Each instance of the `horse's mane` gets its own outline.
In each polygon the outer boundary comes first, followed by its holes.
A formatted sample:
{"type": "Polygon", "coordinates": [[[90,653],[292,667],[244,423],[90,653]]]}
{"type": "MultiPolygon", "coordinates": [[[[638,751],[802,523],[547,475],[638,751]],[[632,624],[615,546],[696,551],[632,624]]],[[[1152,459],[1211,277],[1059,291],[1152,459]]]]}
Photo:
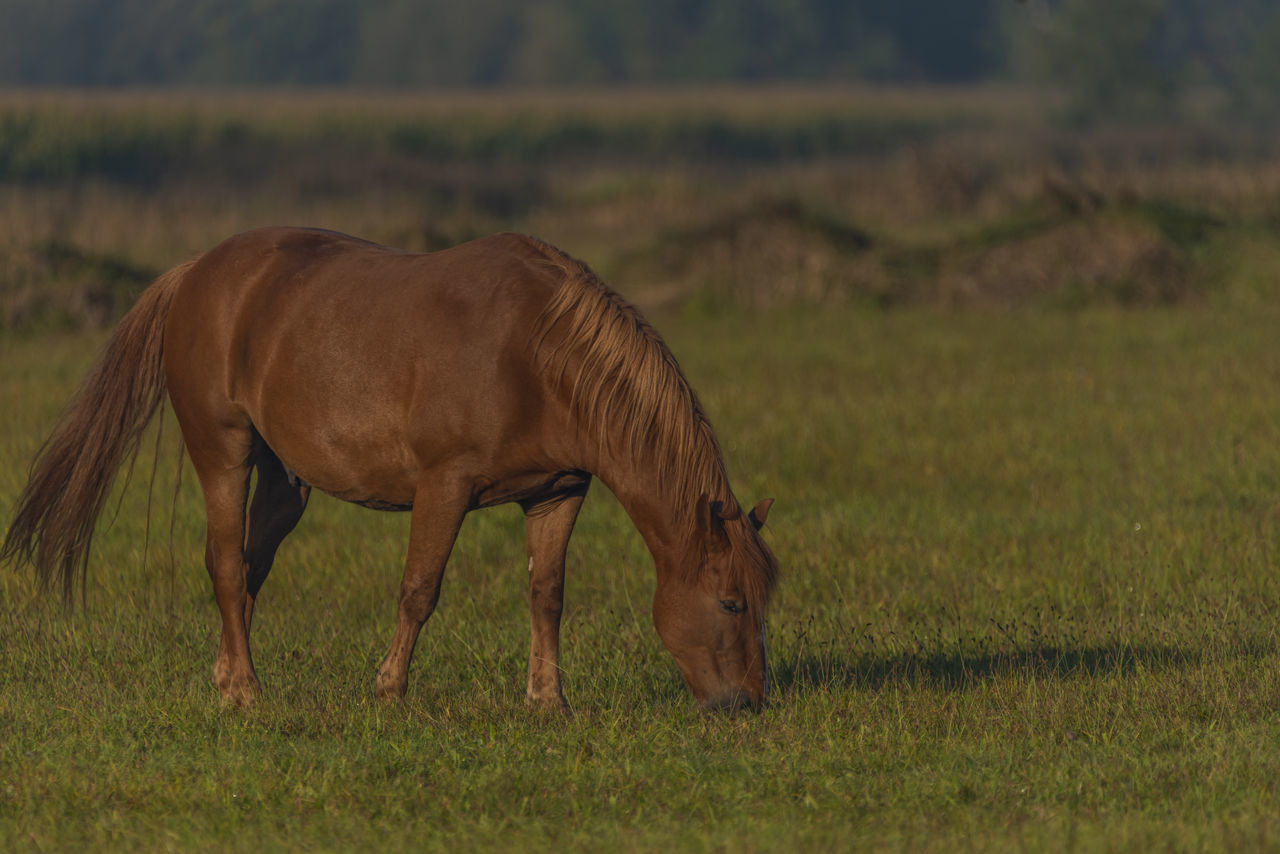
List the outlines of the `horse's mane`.
{"type": "MultiPolygon", "coordinates": [[[[731,514],[741,512],[731,491],[725,465],[715,434],[695,393],[663,339],[638,310],[596,276],[590,268],[553,247],[530,238],[550,263],[564,272],[564,280],[534,325],[535,359],[544,373],[570,389],[570,406],[585,431],[613,453],[652,463],[660,488],[671,503],[690,546],[696,542],[696,509],[702,495],[731,514]]],[[[742,559],[731,561],[748,601],[763,607],[776,580],[777,564],[760,539],[745,535],[749,525],[726,525],[732,547],[742,559]]],[[[704,562],[692,561],[677,569],[696,577],[704,562]]]]}

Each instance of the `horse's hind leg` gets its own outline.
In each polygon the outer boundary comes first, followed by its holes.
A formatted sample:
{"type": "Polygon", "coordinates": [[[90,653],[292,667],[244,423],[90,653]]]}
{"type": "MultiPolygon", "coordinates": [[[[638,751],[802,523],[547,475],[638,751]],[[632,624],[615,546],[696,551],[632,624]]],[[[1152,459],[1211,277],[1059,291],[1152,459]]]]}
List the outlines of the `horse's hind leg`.
{"type": "Polygon", "coordinates": [[[308,485],[296,482],[291,485],[289,475],[278,457],[261,442],[256,455],[257,480],[249,512],[245,544],[246,578],[246,598],[244,612],[246,632],[250,629],[255,602],[262,585],[271,569],[277,549],[282,541],[294,528],[305,510],[311,489],[308,485]]]}
{"type": "Polygon", "coordinates": [[[563,695],[558,661],[560,620],[562,615],[565,560],[568,541],[586,493],[585,485],[581,491],[540,504],[525,507],[529,579],[529,596],[531,620],[531,639],[527,693],[527,700],[530,705],[556,709],[568,710],[563,695]]]}
{"type": "Polygon", "coordinates": [[[191,421],[183,421],[184,437],[204,493],[207,522],[206,563],[222,620],[222,631],[217,660],[214,669],[214,682],[225,699],[238,705],[249,705],[260,691],[251,659],[246,622],[248,569],[244,556],[246,509],[254,434],[250,427],[234,428],[200,425],[203,429],[191,429],[191,421]]]}

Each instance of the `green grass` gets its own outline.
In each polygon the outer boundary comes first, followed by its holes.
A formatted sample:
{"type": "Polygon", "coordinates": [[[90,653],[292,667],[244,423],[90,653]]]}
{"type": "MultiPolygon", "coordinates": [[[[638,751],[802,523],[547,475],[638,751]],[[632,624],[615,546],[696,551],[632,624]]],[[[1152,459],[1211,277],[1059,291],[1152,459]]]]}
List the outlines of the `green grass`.
{"type": "MultiPolygon", "coordinates": [[[[642,544],[607,491],[594,487],[571,547],[562,665],[573,717],[534,715],[523,706],[527,635],[520,515],[510,507],[471,516],[455,550],[441,603],[417,651],[407,701],[384,708],[373,701],[373,674],[392,629],[407,520],[316,497],[266,585],[253,640],[266,695],[251,711],[223,709],[209,680],[219,625],[201,563],[201,506],[189,469],[177,501],[172,568],[168,543],[174,472],[167,442],[153,500],[148,568],[142,569],[148,454],[95,548],[84,606],[71,613],[33,593],[26,574],[0,573],[0,849],[125,849],[732,850],[1254,850],[1280,847],[1280,658],[1276,524],[1280,501],[1280,351],[1274,346],[1277,309],[1206,308],[984,312],[809,310],[658,319],[716,423],[741,499],[778,498],[767,531],[785,571],[769,624],[773,698],[765,714],[730,717],[698,714],[648,620],[654,574],[642,544]]],[[[0,343],[0,508],[10,508],[30,458],[102,338],[66,336],[0,343]]]]}

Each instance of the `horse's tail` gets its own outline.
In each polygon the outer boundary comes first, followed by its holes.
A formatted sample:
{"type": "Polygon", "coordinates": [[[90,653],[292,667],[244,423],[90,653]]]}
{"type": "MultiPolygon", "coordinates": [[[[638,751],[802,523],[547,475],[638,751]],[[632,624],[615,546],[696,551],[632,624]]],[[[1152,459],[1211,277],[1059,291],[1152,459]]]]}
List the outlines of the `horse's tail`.
{"type": "Polygon", "coordinates": [[[117,327],[102,354],[37,455],[0,550],[0,560],[32,564],[43,588],[48,589],[55,576],[60,578],[65,599],[70,600],[77,571],[83,583],[93,533],[115,477],[125,458],[135,459],[142,433],[157,411],[166,392],[163,365],[163,334],[172,297],[195,260],[168,271],[151,284],[117,327]]]}

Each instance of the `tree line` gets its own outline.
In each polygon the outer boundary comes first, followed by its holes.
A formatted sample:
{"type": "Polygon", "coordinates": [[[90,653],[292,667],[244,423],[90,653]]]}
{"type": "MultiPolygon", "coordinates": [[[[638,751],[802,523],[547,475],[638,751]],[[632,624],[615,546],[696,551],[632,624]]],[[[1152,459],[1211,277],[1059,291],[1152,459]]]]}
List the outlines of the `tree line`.
{"type": "Polygon", "coordinates": [[[991,79],[1045,82],[1061,87],[1092,108],[1121,112],[1157,109],[1190,88],[1209,86],[1254,109],[1270,108],[1270,94],[1280,80],[1280,6],[1269,0],[748,0],[333,0],[0,0],[0,86],[164,86],[539,87],[790,82],[966,83],[991,79]]]}

